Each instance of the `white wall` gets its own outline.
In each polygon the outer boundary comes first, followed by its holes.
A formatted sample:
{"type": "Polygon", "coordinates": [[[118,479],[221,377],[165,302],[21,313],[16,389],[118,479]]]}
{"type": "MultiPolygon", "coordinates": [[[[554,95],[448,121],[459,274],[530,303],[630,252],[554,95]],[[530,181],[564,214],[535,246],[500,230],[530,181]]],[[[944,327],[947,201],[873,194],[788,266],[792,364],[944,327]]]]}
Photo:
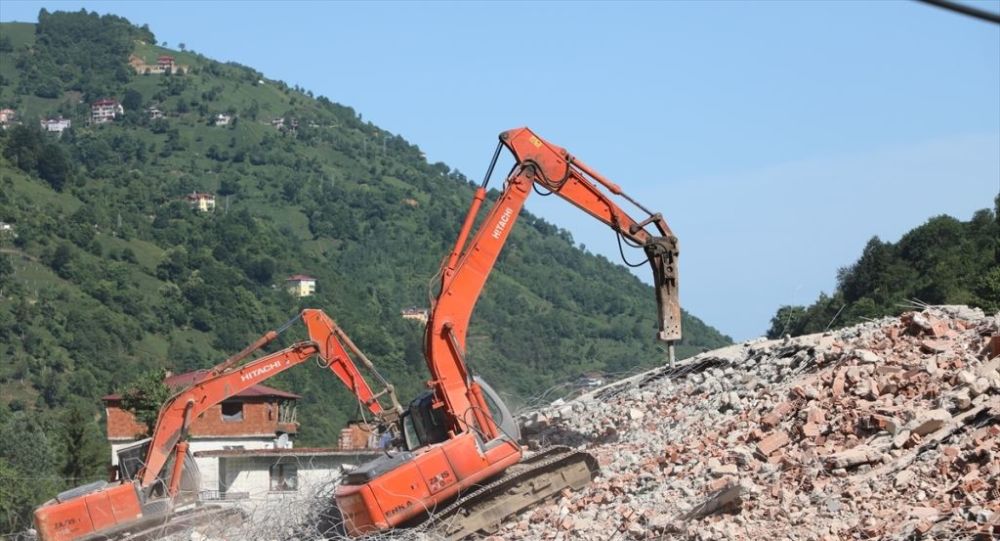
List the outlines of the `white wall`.
{"type": "Polygon", "coordinates": [[[280,456],[225,457],[219,460],[219,490],[232,494],[244,492],[250,494],[247,499],[235,501],[252,512],[263,504],[299,499],[331,487],[341,476],[341,466],[347,464],[356,466],[374,458],[375,454],[361,453],[353,455],[320,456],[280,456]],[[270,467],[276,463],[297,465],[298,490],[283,492],[271,492],[270,487],[270,467]]]}

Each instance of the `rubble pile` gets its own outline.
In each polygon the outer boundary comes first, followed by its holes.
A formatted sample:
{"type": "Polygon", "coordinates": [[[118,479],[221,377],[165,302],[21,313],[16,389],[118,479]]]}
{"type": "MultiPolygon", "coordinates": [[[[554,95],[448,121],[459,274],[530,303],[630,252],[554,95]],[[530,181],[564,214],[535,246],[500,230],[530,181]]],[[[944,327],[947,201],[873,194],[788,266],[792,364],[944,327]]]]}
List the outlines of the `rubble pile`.
{"type": "Polygon", "coordinates": [[[705,353],[670,368],[657,369],[566,402],[558,402],[524,416],[522,425],[531,445],[576,445],[597,457],[603,471],[588,488],[570,493],[508,519],[494,537],[507,540],[710,539],[943,539],[1000,537],[1000,339],[1000,316],[986,317],[981,311],[960,306],[936,306],[834,332],[782,340],[749,342],[705,353]]]}

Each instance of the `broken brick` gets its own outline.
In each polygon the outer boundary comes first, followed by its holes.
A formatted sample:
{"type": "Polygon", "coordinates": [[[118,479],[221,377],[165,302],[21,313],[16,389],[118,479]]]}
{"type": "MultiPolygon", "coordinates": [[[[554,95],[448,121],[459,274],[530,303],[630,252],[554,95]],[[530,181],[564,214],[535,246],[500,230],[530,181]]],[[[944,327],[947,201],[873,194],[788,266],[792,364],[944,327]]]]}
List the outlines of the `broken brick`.
{"type": "Polygon", "coordinates": [[[760,452],[766,456],[789,443],[789,436],[783,431],[779,431],[758,442],[757,447],[760,452]]]}

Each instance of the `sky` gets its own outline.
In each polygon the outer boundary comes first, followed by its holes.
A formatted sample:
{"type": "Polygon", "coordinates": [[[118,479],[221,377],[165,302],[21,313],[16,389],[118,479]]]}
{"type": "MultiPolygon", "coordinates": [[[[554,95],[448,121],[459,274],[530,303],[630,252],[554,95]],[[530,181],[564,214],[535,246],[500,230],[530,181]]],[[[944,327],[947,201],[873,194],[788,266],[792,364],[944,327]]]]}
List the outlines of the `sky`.
{"type": "MultiPolygon", "coordinates": [[[[588,163],[646,206],[663,214],[680,240],[680,293],[684,308],[738,340],[761,335],[779,305],[811,303],[821,291],[833,292],[837,270],[854,262],[872,235],[891,241],[935,215],[947,214],[965,220],[1000,193],[1000,26],[916,2],[650,2],[520,3],[166,2],[30,1],[6,0],[0,4],[0,20],[35,22],[39,9],[110,12],[151,27],[159,40],[176,49],[180,43],[215,60],[234,61],[354,108],[366,119],[418,145],[432,162],[442,161],[478,181],[489,162],[499,132],[524,125],[588,163]]],[[[557,198],[534,198],[527,209],[568,230],[591,251],[619,261],[614,233],[557,198]]],[[[966,1],[1000,13],[1000,0],[966,1]]],[[[638,268],[637,275],[649,282],[648,268],[638,268]]]]}

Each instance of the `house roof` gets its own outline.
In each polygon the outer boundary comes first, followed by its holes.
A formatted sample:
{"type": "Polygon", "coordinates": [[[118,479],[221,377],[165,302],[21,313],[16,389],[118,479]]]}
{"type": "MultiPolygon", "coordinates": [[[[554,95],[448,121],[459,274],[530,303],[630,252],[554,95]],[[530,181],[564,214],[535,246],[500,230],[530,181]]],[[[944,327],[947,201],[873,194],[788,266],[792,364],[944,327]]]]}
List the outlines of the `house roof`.
{"type": "Polygon", "coordinates": [[[93,102],[92,106],[114,106],[118,104],[118,100],[108,98],[104,98],[93,102]]]}
{"type": "Polygon", "coordinates": [[[237,449],[207,450],[194,452],[194,457],[243,457],[262,456],[269,457],[292,456],[326,456],[373,457],[382,453],[381,449],[350,449],[328,448],[286,448],[257,449],[237,449]]]}
{"type": "MultiPolygon", "coordinates": [[[[235,395],[234,398],[274,397],[292,399],[300,399],[300,395],[277,389],[261,384],[257,384],[235,395]]],[[[207,370],[198,370],[169,376],[163,381],[169,388],[176,388],[185,387],[191,384],[208,372],[207,370]]],[[[121,400],[121,394],[114,393],[102,397],[103,401],[121,400]]]]}
{"type": "Polygon", "coordinates": [[[316,281],[317,279],[313,277],[307,275],[301,274],[296,274],[286,278],[286,281],[316,281]]]}
{"type": "Polygon", "coordinates": [[[214,199],[215,195],[211,193],[205,192],[193,192],[185,196],[187,199],[192,200],[205,198],[209,198],[214,199]]]}

